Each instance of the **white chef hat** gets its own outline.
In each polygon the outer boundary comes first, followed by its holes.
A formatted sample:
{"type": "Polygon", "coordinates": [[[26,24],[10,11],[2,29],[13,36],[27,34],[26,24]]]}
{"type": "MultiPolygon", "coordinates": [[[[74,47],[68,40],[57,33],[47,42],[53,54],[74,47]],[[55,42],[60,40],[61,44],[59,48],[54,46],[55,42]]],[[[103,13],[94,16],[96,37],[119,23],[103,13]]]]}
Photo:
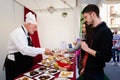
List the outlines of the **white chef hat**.
{"type": "Polygon", "coordinates": [[[37,24],[37,22],[35,16],[35,15],[30,12],[29,11],[26,15],[25,23],[26,21],[26,23],[37,24]]]}

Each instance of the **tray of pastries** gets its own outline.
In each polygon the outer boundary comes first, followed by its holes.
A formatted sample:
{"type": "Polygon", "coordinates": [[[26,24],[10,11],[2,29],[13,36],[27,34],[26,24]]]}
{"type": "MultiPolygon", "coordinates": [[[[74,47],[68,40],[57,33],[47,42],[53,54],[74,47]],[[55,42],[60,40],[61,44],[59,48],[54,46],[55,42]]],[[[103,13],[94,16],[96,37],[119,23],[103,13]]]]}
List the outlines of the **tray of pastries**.
{"type": "Polygon", "coordinates": [[[59,75],[59,77],[65,77],[66,79],[66,77],[70,78],[74,78],[73,77],[74,72],[72,71],[61,71],[59,75]]]}

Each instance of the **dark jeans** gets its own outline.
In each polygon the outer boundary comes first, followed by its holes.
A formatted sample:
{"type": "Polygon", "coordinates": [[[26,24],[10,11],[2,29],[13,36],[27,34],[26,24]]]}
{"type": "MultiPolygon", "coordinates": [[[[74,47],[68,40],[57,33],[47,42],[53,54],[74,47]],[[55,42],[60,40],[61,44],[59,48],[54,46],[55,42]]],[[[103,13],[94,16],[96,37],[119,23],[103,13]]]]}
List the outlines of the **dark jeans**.
{"type": "Polygon", "coordinates": [[[116,62],[116,55],[117,57],[117,62],[119,62],[119,50],[117,49],[112,49],[113,59],[114,62],[116,62]]]}
{"type": "Polygon", "coordinates": [[[83,75],[83,80],[104,80],[104,72],[85,72],[83,75]]]}
{"type": "Polygon", "coordinates": [[[7,58],[9,57],[6,57],[5,63],[4,67],[5,67],[6,76],[6,80],[13,80],[19,75],[25,72],[31,68],[33,64],[33,57],[22,55],[21,53],[17,52],[18,53],[14,53],[15,57],[15,61],[13,61],[7,58]]]}

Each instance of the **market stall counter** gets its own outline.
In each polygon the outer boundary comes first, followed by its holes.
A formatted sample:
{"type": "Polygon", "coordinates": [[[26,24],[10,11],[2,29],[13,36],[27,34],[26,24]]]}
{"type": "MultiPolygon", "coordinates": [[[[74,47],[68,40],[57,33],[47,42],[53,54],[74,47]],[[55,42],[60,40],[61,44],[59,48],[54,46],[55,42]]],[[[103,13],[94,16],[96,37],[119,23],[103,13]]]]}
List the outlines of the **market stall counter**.
{"type": "Polygon", "coordinates": [[[17,80],[76,80],[76,57],[75,53],[59,54],[58,52],[56,55],[56,53],[52,55],[47,57],[47,58],[44,59],[40,62],[36,64],[27,72],[20,75],[16,78],[14,79],[17,80]]]}

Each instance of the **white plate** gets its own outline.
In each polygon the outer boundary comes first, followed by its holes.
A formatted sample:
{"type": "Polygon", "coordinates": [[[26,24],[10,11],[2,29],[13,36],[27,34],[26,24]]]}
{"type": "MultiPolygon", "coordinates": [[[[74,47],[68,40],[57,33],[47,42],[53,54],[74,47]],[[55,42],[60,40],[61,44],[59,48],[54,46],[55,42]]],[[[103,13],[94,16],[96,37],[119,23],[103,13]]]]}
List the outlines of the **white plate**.
{"type": "Polygon", "coordinates": [[[66,77],[73,78],[73,76],[74,72],[70,71],[61,71],[59,75],[59,77],[66,77]]]}
{"type": "Polygon", "coordinates": [[[40,80],[39,77],[42,76],[46,76],[46,75],[50,76],[50,78],[45,80],[52,80],[50,79],[54,78],[54,76],[47,74],[42,74],[38,76],[33,79],[40,80]]]}
{"type": "Polygon", "coordinates": [[[47,68],[43,70],[39,70],[40,68],[41,67],[37,68],[36,67],[35,71],[41,72],[41,73],[50,69],[51,68],[45,67],[47,68]]]}
{"type": "Polygon", "coordinates": [[[44,63],[44,64],[40,62],[41,63],[36,63],[43,66],[47,66],[48,67],[53,65],[53,63],[52,63],[49,65],[48,65],[50,62],[47,64],[48,63],[44,63]]]}
{"type": "Polygon", "coordinates": [[[70,80],[72,79],[64,78],[56,78],[53,80],[70,80]]]}
{"type": "Polygon", "coordinates": [[[36,64],[42,65],[44,65],[40,62],[36,64]]]}
{"type": "Polygon", "coordinates": [[[36,70],[32,70],[37,72],[39,73],[32,76],[31,77],[30,72],[25,73],[23,74],[31,78],[36,76],[42,73],[43,72],[39,72],[36,70]]]}
{"type": "Polygon", "coordinates": [[[53,69],[49,69],[49,70],[45,72],[45,73],[53,75],[59,73],[61,71],[59,70],[53,69]],[[57,71],[55,72],[50,73],[49,71],[51,71],[53,70],[57,71]]]}
{"type": "Polygon", "coordinates": [[[28,80],[35,80],[33,79],[32,79],[26,76],[23,76],[17,79],[14,80],[23,80],[24,78],[28,78],[28,80]]]}

